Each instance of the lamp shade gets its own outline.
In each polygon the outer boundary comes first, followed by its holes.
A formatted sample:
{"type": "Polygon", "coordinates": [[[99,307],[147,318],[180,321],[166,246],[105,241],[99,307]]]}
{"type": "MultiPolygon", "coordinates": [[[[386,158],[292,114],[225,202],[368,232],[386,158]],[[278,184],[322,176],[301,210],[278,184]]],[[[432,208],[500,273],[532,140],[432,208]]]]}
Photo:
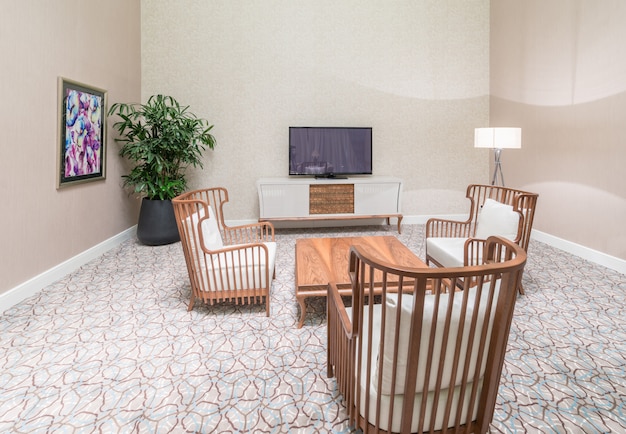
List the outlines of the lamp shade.
{"type": "Polygon", "coordinates": [[[476,128],[474,146],[477,148],[491,148],[500,149],[521,148],[521,128],[509,127],[495,127],[493,128],[476,128]]]}

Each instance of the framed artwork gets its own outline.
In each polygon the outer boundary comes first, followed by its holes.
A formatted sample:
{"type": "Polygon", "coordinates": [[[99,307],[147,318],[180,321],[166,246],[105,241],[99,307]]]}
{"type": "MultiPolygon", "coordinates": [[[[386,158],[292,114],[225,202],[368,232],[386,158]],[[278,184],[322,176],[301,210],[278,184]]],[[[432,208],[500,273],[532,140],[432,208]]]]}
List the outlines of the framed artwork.
{"type": "Polygon", "coordinates": [[[105,179],[106,143],[106,100],[107,92],[101,89],[64,78],[59,76],[58,85],[59,114],[58,171],[58,188],[74,184],[105,179]]]}

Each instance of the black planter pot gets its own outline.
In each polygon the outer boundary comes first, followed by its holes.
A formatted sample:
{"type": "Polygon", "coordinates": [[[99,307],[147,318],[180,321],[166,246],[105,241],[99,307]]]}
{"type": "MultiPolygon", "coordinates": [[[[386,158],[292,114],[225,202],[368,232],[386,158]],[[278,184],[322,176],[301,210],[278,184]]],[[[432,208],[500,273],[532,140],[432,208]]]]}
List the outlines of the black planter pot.
{"type": "Polygon", "coordinates": [[[137,237],[142,244],[149,245],[162,245],[174,243],[180,240],[172,204],[171,200],[152,200],[145,198],[142,201],[137,229],[137,237]]]}

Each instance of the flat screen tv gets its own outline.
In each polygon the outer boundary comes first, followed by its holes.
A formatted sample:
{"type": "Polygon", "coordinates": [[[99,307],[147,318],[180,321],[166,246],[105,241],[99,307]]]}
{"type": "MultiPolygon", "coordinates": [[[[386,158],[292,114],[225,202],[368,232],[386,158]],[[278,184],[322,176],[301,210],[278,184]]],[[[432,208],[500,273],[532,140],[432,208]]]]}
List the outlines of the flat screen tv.
{"type": "Polygon", "coordinates": [[[320,177],[344,177],[348,175],[372,175],[372,128],[368,127],[289,127],[289,175],[304,175],[320,177]]]}

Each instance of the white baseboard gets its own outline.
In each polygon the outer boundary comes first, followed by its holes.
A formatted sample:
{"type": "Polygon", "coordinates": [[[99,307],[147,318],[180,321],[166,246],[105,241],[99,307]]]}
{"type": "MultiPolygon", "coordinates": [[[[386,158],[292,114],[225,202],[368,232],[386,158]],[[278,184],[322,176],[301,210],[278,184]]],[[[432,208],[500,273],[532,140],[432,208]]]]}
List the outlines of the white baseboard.
{"type": "MultiPolygon", "coordinates": [[[[373,219],[335,220],[331,219],[327,220],[286,221],[272,222],[276,228],[293,228],[304,227],[308,228],[323,227],[363,226],[367,225],[386,224],[386,219],[382,218],[371,218],[373,219]]],[[[463,220],[467,219],[467,214],[459,214],[457,215],[419,215],[403,216],[402,224],[425,224],[429,218],[442,218],[456,220],[463,220]]],[[[234,226],[257,223],[258,220],[245,219],[247,220],[226,220],[225,223],[230,226],[234,226]]],[[[396,219],[391,217],[391,225],[397,225],[396,219]]]]}
{"type": "Polygon", "coordinates": [[[452,215],[446,214],[448,215],[420,215],[404,216],[402,222],[408,224],[426,224],[427,220],[431,218],[437,218],[453,220],[458,221],[464,221],[468,219],[468,214],[458,214],[452,215]]]}
{"type": "Polygon", "coordinates": [[[626,261],[572,242],[539,231],[533,230],[531,236],[531,238],[549,245],[587,260],[614,270],[626,275],[626,261]]]}
{"type": "MultiPolygon", "coordinates": [[[[582,258],[622,273],[626,275],[626,261],[572,242],[539,231],[533,230],[531,236],[532,238],[549,245],[582,258]]],[[[383,219],[376,220],[365,220],[361,221],[355,220],[327,221],[323,221],[319,223],[313,221],[299,222],[281,222],[275,225],[278,228],[306,227],[341,226],[351,226],[369,224],[382,224],[383,219]]],[[[429,218],[441,218],[462,221],[469,217],[465,214],[459,214],[455,215],[417,215],[403,216],[402,224],[425,224],[429,218]]],[[[256,222],[252,220],[240,220],[238,221],[227,221],[227,224],[233,226],[256,222]]],[[[392,225],[395,223],[392,218],[392,225]]]]}
{"type": "MultiPolygon", "coordinates": [[[[0,314],[4,311],[23,300],[35,294],[42,289],[74,271],[83,265],[134,236],[136,232],[136,225],[81,253],[0,295],[0,314]]],[[[626,275],[626,261],[539,231],[533,230],[532,238],[582,258],[622,273],[626,275]]],[[[467,216],[459,215],[448,215],[444,216],[404,216],[403,223],[411,224],[425,224],[428,218],[435,217],[463,220],[467,216]]],[[[241,224],[253,223],[253,220],[240,220],[238,221],[227,221],[228,225],[235,226],[241,224]]]]}
{"type": "Polygon", "coordinates": [[[0,295],[0,314],[14,305],[31,296],[34,295],[42,289],[76,270],[83,265],[134,236],[136,232],[136,225],[126,230],[69,259],[21,284],[0,295]]]}

